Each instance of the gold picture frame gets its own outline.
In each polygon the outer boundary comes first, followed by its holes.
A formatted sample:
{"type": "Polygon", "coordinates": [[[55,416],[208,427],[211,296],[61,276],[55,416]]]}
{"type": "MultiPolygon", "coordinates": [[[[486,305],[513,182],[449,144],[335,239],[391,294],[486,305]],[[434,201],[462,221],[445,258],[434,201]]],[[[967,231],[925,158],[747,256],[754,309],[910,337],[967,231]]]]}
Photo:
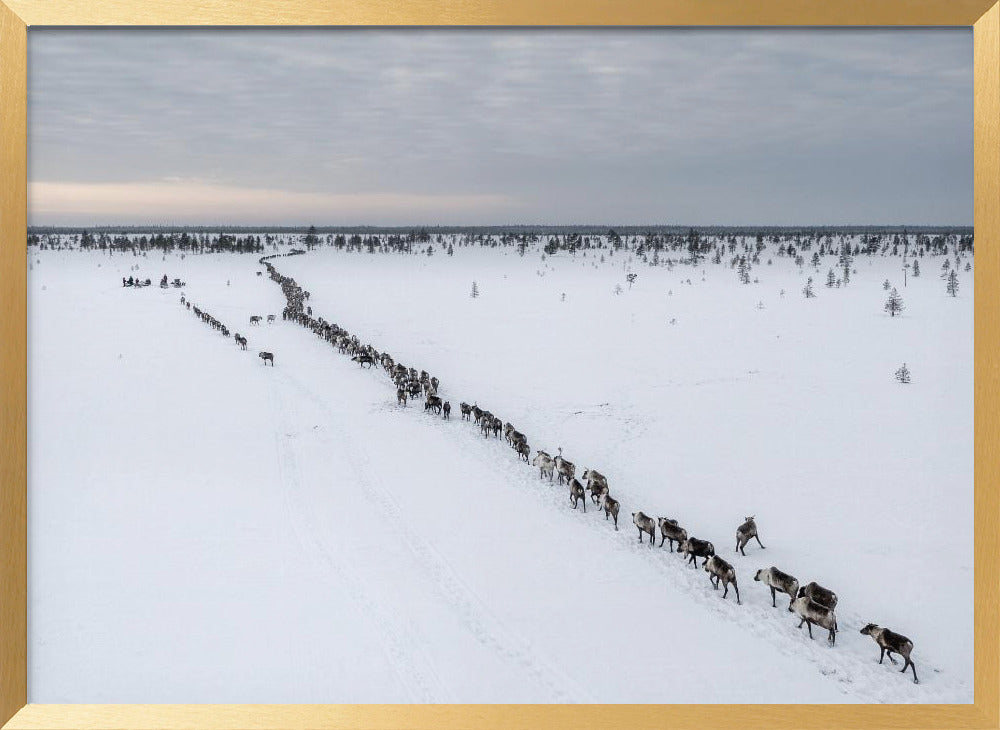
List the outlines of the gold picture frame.
{"type": "Polygon", "coordinates": [[[440,727],[444,728],[585,727],[902,728],[1000,728],[1000,562],[998,558],[1000,519],[997,392],[1000,387],[1000,348],[993,344],[1000,333],[1000,105],[1000,4],[993,0],[669,0],[577,0],[573,3],[520,0],[409,0],[369,3],[322,0],[88,0],[0,0],[0,313],[0,415],[3,436],[0,457],[0,723],[6,728],[187,728],[440,727]],[[25,241],[27,226],[27,29],[31,26],[92,26],[288,25],[631,26],[965,26],[974,28],[975,120],[975,189],[974,220],[977,248],[975,319],[975,703],[967,705],[860,706],[846,705],[679,705],[673,706],[443,705],[27,705],[26,417],[27,350],[25,241]]]}

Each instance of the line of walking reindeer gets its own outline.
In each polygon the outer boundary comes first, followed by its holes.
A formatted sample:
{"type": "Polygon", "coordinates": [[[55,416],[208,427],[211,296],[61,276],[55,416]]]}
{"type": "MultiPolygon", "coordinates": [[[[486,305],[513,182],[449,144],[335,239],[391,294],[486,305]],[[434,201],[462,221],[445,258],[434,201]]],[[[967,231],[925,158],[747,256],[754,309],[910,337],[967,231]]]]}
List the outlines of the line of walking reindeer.
{"type": "MultiPolygon", "coordinates": [[[[180,298],[181,305],[190,310],[204,322],[208,324],[214,329],[220,332],[227,339],[230,335],[229,329],[213,316],[194,305],[183,295],[180,298]]],[[[257,356],[262,359],[265,366],[269,363],[273,368],[274,362],[274,357],[272,353],[267,351],[260,351],[257,356]]],[[[248,340],[239,333],[234,333],[233,336],[236,343],[243,351],[247,350],[248,340]]],[[[260,321],[260,316],[255,316],[250,318],[252,324],[254,319],[260,321]]],[[[269,317],[273,322],[273,314],[269,317]]]]}
{"type": "MultiPolygon", "coordinates": [[[[424,409],[450,419],[451,405],[438,395],[439,380],[426,372],[398,363],[387,353],[380,353],[371,344],[363,344],[346,330],[319,317],[313,317],[311,308],[304,306],[310,295],[291,278],[281,275],[269,260],[275,255],[260,259],[271,279],[280,285],[287,301],[282,318],[299,323],[327,341],[342,354],[348,354],[361,368],[381,365],[395,386],[398,405],[406,406],[409,399],[424,398],[424,409]]],[[[737,604],[741,603],[735,567],[717,554],[712,542],[692,536],[673,518],[659,517],[655,520],[640,511],[631,514],[641,543],[648,534],[651,549],[659,531],[661,548],[666,541],[670,550],[686,558],[687,564],[697,569],[699,558],[714,590],[723,587],[722,599],[727,599],[730,584],[735,592],[737,604]]],[[[836,613],[837,595],[814,581],[802,586],[796,578],[773,566],[756,572],[754,580],[769,587],[774,608],[778,591],[789,596],[788,610],[800,618],[798,628],[806,626],[812,640],[812,625],[827,629],[829,646],[835,646],[838,629],[836,613]]],[[[555,457],[539,449],[529,463],[539,470],[539,478],[568,486],[570,501],[574,509],[581,505],[586,513],[588,491],[591,502],[618,529],[619,501],[611,496],[607,477],[593,469],[584,469],[579,480],[573,463],[564,458],[560,447],[555,457]]],[[[511,424],[477,405],[460,402],[461,418],[478,426],[484,438],[499,438],[501,434],[520,459],[528,463],[531,451],[526,436],[511,424]]],[[[910,655],[914,644],[906,637],[874,624],[867,624],[860,632],[875,639],[881,650],[880,665],[887,653],[893,665],[897,663],[891,654],[895,653],[905,658],[902,672],[911,667],[916,684],[916,671],[910,655]]],[[[736,530],[735,552],[746,557],[745,547],[754,539],[763,550],[754,516],[749,516],[736,530]]]]}

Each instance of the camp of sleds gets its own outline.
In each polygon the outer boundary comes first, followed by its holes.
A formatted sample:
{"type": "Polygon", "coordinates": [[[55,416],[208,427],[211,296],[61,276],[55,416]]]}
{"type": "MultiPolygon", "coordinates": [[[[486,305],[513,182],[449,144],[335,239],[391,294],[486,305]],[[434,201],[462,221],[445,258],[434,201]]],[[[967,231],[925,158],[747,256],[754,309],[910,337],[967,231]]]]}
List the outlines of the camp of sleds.
{"type": "MultiPolygon", "coordinates": [[[[141,288],[151,286],[151,280],[148,278],[141,280],[136,277],[131,276],[127,277],[122,277],[122,287],[141,288]]],[[[168,278],[165,274],[160,281],[160,288],[182,288],[187,284],[178,278],[174,278],[173,280],[168,282],[168,278]]]]}
{"type": "MultiPolygon", "coordinates": [[[[438,394],[440,381],[426,372],[398,363],[387,353],[380,353],[371,344],[363,344],[346,330],[319,317],[313,317],[311,308],[305,305],[310,295],[291,278],[281,275],[268,259],[278,256],[260,258],[271,279],[281,286],[287,302],[282,314],[283,320],[296,322],[331,344],[339,353],[349,355],[361,368],[381,366],[396,388],[397,403],[405,407],[410,399],[424,398],[424,410],[450,419],[451,405],[438,394]]],[[[542,450],[536,450],[533,459],[526,436],[511,424],[478,405],[463,402],[459,405],[462,417],[479,428],[484,438],[504,438],[518,458],[538,469],[540,479],[566,486],[573,509],[582,506],[586,513],[588,493],[591,503],[618,527],[620,504],[611,494],[607,477],[593,469],[584,469],[578,480],[575,465],[563,457],[561,447],[554,457],[542,450]]],[[[661,548],[666,543],[696,569],[699,557],[713,589],[724,588],[721,598],[726,599],[732,585],[737,605],[741,603],[735,566],[717,555],[712,541],[694,537],[673,518],[661,517],[655,519],[638,510],[631,515],[641,542],[648,535],[651,549],[659,534],[661,548]]],[[[778,592],[789,597],[787,609],[799,619],[798,628],[806,626],[811,639],[813,624],[828,631],[828,645],[835,646],[838,629],[836,610],[838,599],[835,593],[813,581],[803,585],[793,576],[773,566],[755,571],[754,581],[763,583],[770,591],[774,609],[778,592]]],[[[914,683],[918,682],[915,666],[911,658],[913,643],[907,637],[869,622],[859,632],[874,639],[880,650],[879,665],[888,656],[891,663],[898,664],[894,654],[904,659],[901,671],[912,670],[914,683]]],[[[754,539],[763,550],[755,519],[751,515],[735,531],[735,554],[745,556],[745,547],[754,539]]],[[[195,314],[228,337],[228,330],[213,317],[195,308],[195,314]]],[[[263,352],[258,355],[273,366],[273,354],[263,352]]],[[[237,333],[234,338],[246,350],[246,340],[237,333]]],[[[261,318],[254,315],[250,324],[260,324],[261,318]]]]}

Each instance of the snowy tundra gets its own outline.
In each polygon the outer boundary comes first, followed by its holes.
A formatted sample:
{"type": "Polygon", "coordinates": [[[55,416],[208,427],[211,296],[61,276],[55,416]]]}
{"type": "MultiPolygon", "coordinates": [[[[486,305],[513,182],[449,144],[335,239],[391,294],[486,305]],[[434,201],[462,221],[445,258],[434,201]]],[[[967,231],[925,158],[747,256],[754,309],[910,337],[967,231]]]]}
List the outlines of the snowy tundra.
{"type": "Polygon", "coordinates": [[[254,254],[140,255],[29,249],[29,702],[763,702],[971,702],[973,647],[973,273],[959,269],[959,296],[948,296],[934,257],[903,286],[900,257],[857,257],[848,286],[823,285],[836,256],[801,268],[785,257],[754,266],[748,285],[726,264],[646,266],[625,250],[519,255],[510,248],[437,247],[432,256],[343,252],[327,247],[272,263],[310,292],[312,310],[403,363],[439,377],[441,398],[485,407],[522,432],[531,446],[603,474],[622,511],[618,532],[600,509],[574,510],[568,487],[543,479],[500,438],[483,438],[473,423],[426,413],[419,398],[401,406],[383,369],[362,367],[301,326],[281,319],[285,299],[254,254]],[[676,519],[689,535],[708,540],[736,572],[742,605],[712,589],[708,574],[660,545],[639,544],[629,513],[676,519]],[[836,646],[810,637],[755,573],[770,566],[838,593],[836,646]],[[910,637],[921,684],[878,662],[879,647],[859,631],[872,622],[910,637]],[[181,295],[250,341],[247,351],[202,322],[180,301],[181,295]],[[736,553],[736,531],[753,514],[761,540],[736,553]],[[906,306],[893,318],[884,310],[888,278],[906,306]],[[188,283],[181,290],[155,286],[164,273],[188,283]],[[143,290],[121,286],[131,274],[154,280],[143,290]],[[905,361],[913,381],[900,384],[893,375],[905,361]],[[801,295],[809,275],[817,297],[801,295]],[[274,352],[273,368],[256,355],[274,352]]]}

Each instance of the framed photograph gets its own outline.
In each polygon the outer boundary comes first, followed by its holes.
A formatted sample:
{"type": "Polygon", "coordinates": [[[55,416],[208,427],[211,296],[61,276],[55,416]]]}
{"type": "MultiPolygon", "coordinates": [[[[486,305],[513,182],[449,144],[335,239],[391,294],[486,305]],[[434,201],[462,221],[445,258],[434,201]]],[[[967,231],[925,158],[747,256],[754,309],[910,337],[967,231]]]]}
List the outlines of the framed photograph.
{"type": "Polygon", "coordinates": [[[719,4],[680,0],[657,3],[394,5],[94,2],[0,0],[0,295],[5,316],[0,322],[0,726],[10,728],[377,727],[1000,727],[996,415],[1000,205],[1000,5],[993,0],[719,4]]]}

